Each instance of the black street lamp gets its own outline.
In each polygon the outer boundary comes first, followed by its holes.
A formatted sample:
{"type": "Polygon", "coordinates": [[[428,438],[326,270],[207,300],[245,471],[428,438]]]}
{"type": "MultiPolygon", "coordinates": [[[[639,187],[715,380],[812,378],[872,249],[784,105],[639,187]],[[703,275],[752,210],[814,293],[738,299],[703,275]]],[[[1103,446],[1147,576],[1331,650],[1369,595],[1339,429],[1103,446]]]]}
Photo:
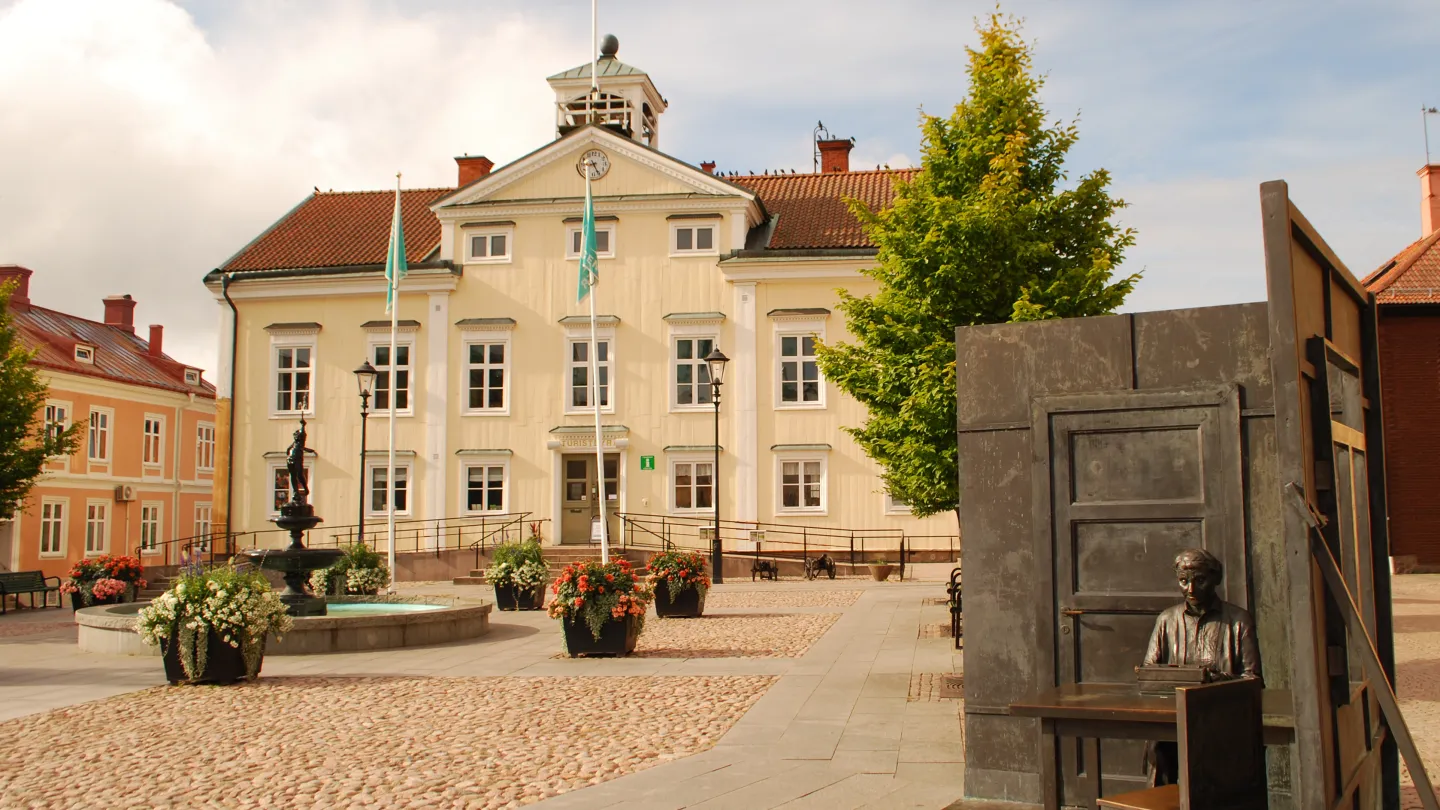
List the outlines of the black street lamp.
{"type": "Polygon", "coordinates": [[[359,484],[359,498],[357,536],[360,543],[364,544],[365,504],[366,486],[365,466],[367,442],[366,432],[370,399],[378,372],[367,359],[354,371],[362,404],[361,412],[362,424],[360,447],[359,484]]]}
{"type": "Polygon", "coordinates": [[[714,534],[712,538],[712,580],[714,584],[723,584],[723,566],[722,545],[720,529],[720,488],[719,474],[720,452],[720,436],[719,419],[721,395],[725,371],[729,358],[720,351],[718,347],[714,347],[711,352],[703,358],[708,368],[712,400],[714,407],[714,465],[712,471],[712,489],[715,512],[714,534]]]}

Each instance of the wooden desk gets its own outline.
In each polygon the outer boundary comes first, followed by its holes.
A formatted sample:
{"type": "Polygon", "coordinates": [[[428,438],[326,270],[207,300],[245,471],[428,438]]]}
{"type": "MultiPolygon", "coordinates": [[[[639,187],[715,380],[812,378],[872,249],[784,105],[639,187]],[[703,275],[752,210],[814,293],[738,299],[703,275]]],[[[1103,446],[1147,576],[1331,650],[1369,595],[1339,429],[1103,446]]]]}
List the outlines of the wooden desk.
{"type": "MultiPolygon", "coordinates": [[[[1008,707],[1011,716],[1040,718],[1042,729],[1041,785],[1047,810],[1058,810],[1060,794],[1056,741],[1058,737],[1176,741],[1176,699],[1166,696],[1141,695],[1133,684],[1068,684],[1042,691],[1034,700],[1014,703],[1008,707]]],[[[1287,744],[1293,740],[1294,726],[1292,697],[1289,690],[1267,690],[1263,692],[1264,736],[1266,745],[1287,744]]]]}

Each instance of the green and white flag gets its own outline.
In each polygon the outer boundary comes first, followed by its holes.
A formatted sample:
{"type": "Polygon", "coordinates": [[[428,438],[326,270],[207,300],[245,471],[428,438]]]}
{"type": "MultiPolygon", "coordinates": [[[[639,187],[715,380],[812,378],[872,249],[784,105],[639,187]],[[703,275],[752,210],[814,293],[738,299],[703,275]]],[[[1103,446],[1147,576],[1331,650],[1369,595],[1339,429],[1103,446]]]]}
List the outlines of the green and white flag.
{"type": "Polygon", "coordinates": [[[594,207],[587,165],[586,192],[582,231],[582,245],[579,263],[578,288],[577,301],[583,301],[594,285],[598,283],[598,272],[594,207]]]}
{"type": "Polygon", "coordinates": [[[401,193],[397,174],[397,186],[391,232],[385,267],[385,277],[387,281],[386,313],[391,314],[394,299],[400,280],[408,275],[401,208],[401,193]]]}

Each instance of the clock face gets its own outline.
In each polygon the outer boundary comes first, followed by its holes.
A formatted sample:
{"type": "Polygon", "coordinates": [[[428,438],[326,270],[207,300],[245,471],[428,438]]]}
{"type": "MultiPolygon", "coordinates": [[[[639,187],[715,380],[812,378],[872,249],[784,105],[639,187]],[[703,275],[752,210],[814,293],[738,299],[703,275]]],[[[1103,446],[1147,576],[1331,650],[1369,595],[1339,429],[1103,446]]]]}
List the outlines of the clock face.
{"type": "Polygon", "coordinates": [[[583,176],[588,175],[591,180],[598,180],[606,175],[610,167],[610,160],[604,152],[598,149],[591,149],[582,154],[577,163],[577,171],[583,176]]]}

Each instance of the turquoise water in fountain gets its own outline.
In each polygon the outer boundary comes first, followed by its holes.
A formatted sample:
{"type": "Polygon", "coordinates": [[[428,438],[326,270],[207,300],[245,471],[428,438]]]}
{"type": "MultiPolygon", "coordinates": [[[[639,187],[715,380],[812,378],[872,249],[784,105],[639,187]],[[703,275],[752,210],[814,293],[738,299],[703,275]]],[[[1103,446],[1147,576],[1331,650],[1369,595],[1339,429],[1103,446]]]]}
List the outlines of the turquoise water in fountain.
{"type": "Polygon", "coordinates": [[[330,616],[365,616],[399,614],[425,612],[444,609],[442,605],[414,603],[328,603],[326,612],[330,616]]]}

